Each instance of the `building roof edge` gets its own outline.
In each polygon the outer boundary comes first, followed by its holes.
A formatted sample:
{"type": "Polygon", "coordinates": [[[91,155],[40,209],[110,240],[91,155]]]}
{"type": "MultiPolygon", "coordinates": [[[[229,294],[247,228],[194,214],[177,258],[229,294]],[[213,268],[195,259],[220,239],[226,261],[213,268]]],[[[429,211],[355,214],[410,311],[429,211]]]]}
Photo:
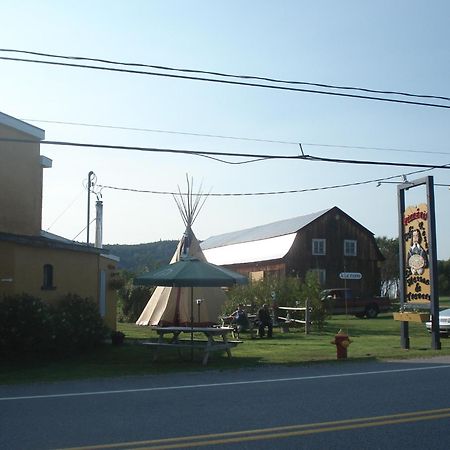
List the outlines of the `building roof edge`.
{"type": "Polygon", "coordinates": [[[16,130],[29,135],[39,140],[40,141],[45,139],[45,131],[28,123],[8,115],[4,113],[0,112],[0,124],[5,126],[16,130]]]}

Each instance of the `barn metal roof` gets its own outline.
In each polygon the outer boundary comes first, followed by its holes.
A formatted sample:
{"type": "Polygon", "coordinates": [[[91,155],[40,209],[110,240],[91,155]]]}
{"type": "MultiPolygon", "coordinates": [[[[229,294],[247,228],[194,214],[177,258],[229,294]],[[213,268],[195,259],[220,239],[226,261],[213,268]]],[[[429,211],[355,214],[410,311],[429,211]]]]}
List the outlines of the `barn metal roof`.
{"type": "Polygon", "coordinates": [[[224,265],[274,260],[283,258],[291,248],[298,231],[332,209],[332,208],[310,214],[255,227],[211,237],[202,242],[201,245],[204,255],[209,262],[219,265],[224,265]]]}
{"type": "Polygon", "coordinates": [[[201,247],[203,251],[214,248],[227,246],[241,243],[264,240],[295,233],[318,218],[332,209],[331,208],[314,213],[283,220],[255,227],[210,237],[201,243],[201,247]]]}
{"type": "Polygon", "coordinates": [[[286,235],[260,240],[241,243],[205,250],[203,250],[203,254],[209,262],[218,265],[224,265],[262,261],[266,261],[283,258],[291,248],[297,233],[292,233],[286,235]]]}

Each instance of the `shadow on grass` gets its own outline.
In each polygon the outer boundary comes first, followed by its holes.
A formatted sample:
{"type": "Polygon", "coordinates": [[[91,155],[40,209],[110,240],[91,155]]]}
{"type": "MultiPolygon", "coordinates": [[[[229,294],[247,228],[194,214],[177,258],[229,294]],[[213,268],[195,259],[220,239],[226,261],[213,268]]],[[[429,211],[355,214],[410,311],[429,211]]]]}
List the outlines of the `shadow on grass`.
{"type": "Polygon", "coordinates": [[[106,343],[84,354],[64,356],[21,355],[15,359],[0,358],[0,384],[12,384],[69,380],[151,375],[186,372],[217,370],[223,371],[245,368],[307,366],[326,363],[346,364],[351,362],[374,361],[381,359],[403,359],[419,356],[427,356],[450,355],[450,341],[443,342],[444,351],[431,351],[427,346],[430,339],[426,333],[422,336],[422,328],[417,328],[420,338],[412,336],[411,345],[416,347],[408,351],[400,349],[399,325],[390,318],[381,317],[373,320],[357,319],[349,321],[349,330],[351,338],[355,338],[349,349],[349,358],[345,361],[336,361],[336,351],[331,342],[338,329],[346,324],[346,320],[332,319],[323,330],[305,335],[302,329],[294,329],[287,333],[281,333],[278,329],[274,329],[274,339],[262,338],[251,339],[251,335],[243,333],[240,338],[245,342],[232,350],[232,359],[228,358],[225,352],[211,352],[207,367],[202,365],[203,352],[197,349],[194,352],[194,359],[190,360],[190,349],[184,349],[180,357],[175,349],[159,349],[160,353],[157,361],[153,361],[153,350],[140,344],[143,338],[126,338],[124,345],[114,346],[106,343]]]}

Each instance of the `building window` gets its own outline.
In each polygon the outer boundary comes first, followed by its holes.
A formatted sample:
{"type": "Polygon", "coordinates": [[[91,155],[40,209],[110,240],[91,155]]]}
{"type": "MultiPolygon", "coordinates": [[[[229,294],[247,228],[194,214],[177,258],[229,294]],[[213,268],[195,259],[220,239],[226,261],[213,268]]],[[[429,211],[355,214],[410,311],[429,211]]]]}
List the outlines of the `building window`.
{"type": "Polygon", "coordinates": [[[344,256],[357,256],[357,241],[355,240],[344,240],[344,256]]]}
{"type": "Polygon", "coordinates": [[[251,282],[256,282],[260,281],[264,279],[264,271],[255,271],[249,273],[249,277],[251,282]]]}
{"type": "Polygon", "coordinates": [[[53,266],[50,264],[45,264],[43,267],[43,282],[42,289],[45,290],[56,289],[53,285],[53,266]]]}
{"type": "Polygon", "coordinates": [[[326,282],[326,270],[324,269],[312,269],[311,272],[312,272],[317,276],[317,280],[321,286],[324,286],[326,282]]]}
{"type": "Polygon", "coordinates": [[[324,239],[313,239],[312,242],[312,254],[315,255],[326,255],[326,240],[324,239]]]}

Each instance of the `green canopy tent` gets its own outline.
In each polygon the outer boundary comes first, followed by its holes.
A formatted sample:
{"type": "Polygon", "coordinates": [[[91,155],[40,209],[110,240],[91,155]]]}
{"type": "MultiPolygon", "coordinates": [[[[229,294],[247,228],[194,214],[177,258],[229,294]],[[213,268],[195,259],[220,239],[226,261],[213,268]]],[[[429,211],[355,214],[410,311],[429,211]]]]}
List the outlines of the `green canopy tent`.
{"type": "Polygon", "coordinates": [[[191,287],[190,304],[191,328],[191,341],[193,341],[194,313],[193,287],[229,287],[238,284],[246,284],[248,281],[247,277],[222,267],[191,257],[182,257],[179,261],[162,267],[150,272],[142,274],[134,279],[134,285],[141,285],[167,286],[178,287],[191,287]]]}
{"type": "MultiPolygon", "coordinates": [[[[187,284],[185,279],[174,280],[173,274],[169,279],[159,278],[160,268],[156,273],[161,282],[150,280],[149,275],[145,274],[139,284],[149,284],[157,286],[136,322],[140,326],[188,326],[193,324],[198,327],[211,326],[217,322],[223,306],[227,299],[225,292],[221,287],[230,285],[229,280],[223,278],[224,273],[223,269],[219,268],[221,277],[217,284],[210,278],[211,266],[208,271],[202,270],[202,281],[199,282],[198,277],[193,271],[198,269],[200,263],[193,266],[189,263],[189,269],[196,280],[193,284],[192,277],[187,284]],[[197,299],[198,307],[194,312],[194,316],[192,319],[191,299],[197,299]]],[[[192,229],[193,224],[203,206],[208,195],[201,194],[201,185],[198,194],[194,195],[193,181],[187,177],[187,189],[185,194],[180,191],[174,198],[186,228],[184,233],[169,264],[173,264],[189,257],[195,258],[203,262],[207,261],[201,249],[198,241],[192,229]]],[[[175,270],[176,265],[170,269],[175,270]]]]}
{"type": "Polygon", "coordinates": [[[141,285],[154,285],[178,287],[223,287],[232,286],[236,284],[246,284],[248,280],[245,276],[222,267],[206,262],[194,257],[182,257],[179,261],[159,268],[151,272],[145,273],[139,276],[134,279],[134,284],[141,285]]]}

